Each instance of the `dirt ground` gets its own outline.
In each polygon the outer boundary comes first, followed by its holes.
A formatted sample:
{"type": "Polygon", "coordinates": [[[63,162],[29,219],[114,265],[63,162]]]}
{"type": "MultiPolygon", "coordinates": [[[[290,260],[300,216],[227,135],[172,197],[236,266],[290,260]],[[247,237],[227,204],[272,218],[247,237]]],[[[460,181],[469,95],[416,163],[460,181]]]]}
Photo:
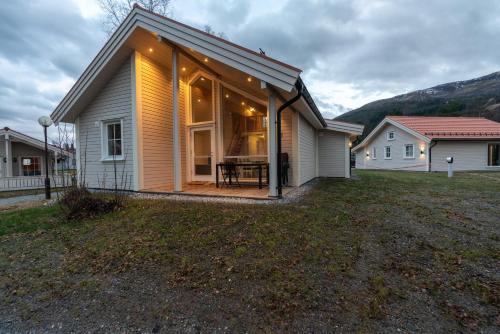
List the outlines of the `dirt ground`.
{"type": "Polygon", "coordinates": [[[451,181],[441,174],[358,171],[359,181],[322,180],[300,202],[274,205],[247,205],[199,203],[159,200],[131,200],[122,211],[80,222],[65,222],[57,208],[18,208],[16,213],[0,212],[0,224],[9,224],[0,237],[0,332],[76,333],[234,333],[238,332],[363,333],[500,333],[500,174],[458,174],[451,181]],[[30,226],[23,226],[23,217],[29,217],[30,226]]]}

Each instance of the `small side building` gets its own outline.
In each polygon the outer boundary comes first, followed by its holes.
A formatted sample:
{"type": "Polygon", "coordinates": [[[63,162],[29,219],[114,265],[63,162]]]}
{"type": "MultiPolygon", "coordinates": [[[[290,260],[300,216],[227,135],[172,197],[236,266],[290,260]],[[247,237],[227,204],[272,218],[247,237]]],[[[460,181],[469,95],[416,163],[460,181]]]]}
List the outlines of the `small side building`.
{"type": "Polygon", "coordinates": [[[453,169],[458,171],[477,170],[500,170],[500,123],[478,117],[436,117],[402,116],[388,116],[358,145],[352,149],[356,158],[356,169],[376,169],[422,171],[446,171],[448,167],[447,157],[454,157],[453,169]]]}

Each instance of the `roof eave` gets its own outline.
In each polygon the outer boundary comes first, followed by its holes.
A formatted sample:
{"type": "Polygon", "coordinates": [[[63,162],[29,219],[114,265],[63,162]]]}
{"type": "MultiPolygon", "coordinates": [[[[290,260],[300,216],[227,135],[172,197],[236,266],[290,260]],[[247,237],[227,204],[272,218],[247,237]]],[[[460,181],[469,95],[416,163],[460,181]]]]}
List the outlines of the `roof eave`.
{"type": "Polygon", "coordinates": [[[56,122],[62,121],[68,112],[72,111],[81,96],[89,87],[99,74],[124,45],[129,36],[139,27],[150,31],[179,45],[190,48],[209,57],[289,92],[293,90],[295,84],[299,78],[301,71],[292,67],[285,66],[245,50],[219,40],[194,29],[189,29],[184,25],[172,20],[168,20],[136,6],[106,43],[51,114],[52,119],[56,122]]]}

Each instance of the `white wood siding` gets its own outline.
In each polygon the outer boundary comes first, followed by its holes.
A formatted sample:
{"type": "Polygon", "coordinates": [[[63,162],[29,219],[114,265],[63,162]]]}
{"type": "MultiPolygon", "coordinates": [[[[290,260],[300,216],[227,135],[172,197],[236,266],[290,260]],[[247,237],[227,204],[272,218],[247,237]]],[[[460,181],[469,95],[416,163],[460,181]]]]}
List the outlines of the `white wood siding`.
{"type": "Polygon", "coordinates": [[[432,152],[431,171],[447,171],[448,167],[448,163],[446,161],[446,157],[452,156],[454,159],[453,168],[455,171],[466,170],[494,170],[496,167],[487,167],[488,161],[488,142],[462,141],[438,141],[436,145],[432,148],[432,152]]]}
{"type": "Polygon", "coordinates": [[[347,147],[346,146],[346,134],[339,132],[323,131],[319,133],[318,151],[319,159],[319,177],[346,177],[346,154],[347,147]]]}
{"type": "Polygon", "coordinates": [[[166,68],[162,67],[143,55],[141,58],[140,71],[141,92],[142,128],[142,140],[139,148],[142,152],[143,161],[142,165],[143,175],[143,189],[161,189],[173,191],[173,141],[172,130],[173,126],[172,111],[172,86],[171,73],[166,68]]]}
{"type": "Polygon", "coordinates": [[[293,113],[295,112],[290,109],[286,109],[282,114],[282,152],[288,154],[289,158],[289,163],[290,167],[288,171],[288,177],[289,185],[293,185],[293,181],[294,177],[293,173],[294,169],[294,164],[295,156],[293,148],[293,113]]]}
{"type": "Polygon", "coordinates": [[[298,138],[299,136],[299,170],[300,168],[299,177],[299,185],[301,185],[316,177],[316,140],[315,129],[308,123],[306,119],[299,115],[298,138]]]}
{"type": "Polygon", "coordinates": [[[123,120],[122,139],[124,150],[124,161],[116,161],[117,181],[117,186],[129,189],[133,188],[133,159],[131,90],[131,59],[127,59],[117,72],[96,97],[78,117],[78,150],[81,169],[85,174],[86,185],[92,188],[114,188],[114,163],[109,161],[101,161],[101,147],[102,143],[101,132],[101,121],[120,119],[123,120]]]}
{"type": "Polygon", "coordinates": [[[427,146],[425,142],[393,125],[389,124],[382,128],[380,132],[363,148],[359,149],[356,153],[356,168],[363,169],[385,169],[400,170],[423,171],[427,171],[427,146]],[[405,144],[414,144],[414,158],[405,158],[405,144]],[[385,159],[385,146],[391,146],[391,159],[385,159]],[[387,133],[392,131],[395,133],[395,140],[387,140],[387,133]],[[373,149],[375,146],[377,153],[376,159],[373,158],[373,149]],[[425,155],[419,155],[422,147],[424,150],[425,155]],[[365,155],[369,152],[369,156],[365,155]]]}
{"type": "MultiPolygon", "coordinates": [[[[142,136],[139,142],[139,149],[142,149],[143,190],[150,190],[173,191],[174,187],[173,152],[173,130],[172,75],[171,70],[156,63],[142,54],[139,73],[136,74],[142,77],[137,81],[141,83],[141,116],[141,130],[142,136]]],[[[182,181],[186,181],[186,134],[185,97],[186,83],[181,79],[179,86],[179,114],[182,181]]]]}

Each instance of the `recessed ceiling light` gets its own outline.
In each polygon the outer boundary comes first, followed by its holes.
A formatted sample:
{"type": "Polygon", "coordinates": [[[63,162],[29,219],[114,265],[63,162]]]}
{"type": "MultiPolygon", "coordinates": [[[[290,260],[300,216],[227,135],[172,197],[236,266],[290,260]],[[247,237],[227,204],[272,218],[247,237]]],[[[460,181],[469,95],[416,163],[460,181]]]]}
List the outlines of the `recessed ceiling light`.
{"type": "Polygon", "coordinates": [[[154,51],[153,50],[152,48],[148,48],[150,49],[148,50],[150,53],[154,51]]]}
{"type": "Polygon", "coordinates": [[[201,99],[197,99],[198,102],[201,102],[201,99]]]}
{"type": "Polygon", "coordinates": [[[201,77],[201,81],[204,81],[206,79],[203,77],[201,77]]]}
{"type": "Polygon", "coordinates": [[[182,69],[181,70],[185,72],[186,71],[186,67],[182,67],[182,69]]]}
{"type": "Polygon", "coordinates": [[[252,77],[249,76],[247,79],[248,82],[252,82],[252,77]]]}
{"type": "Polygon", "coordinates": [[[225,94],[225,97],[228,98],[229,98],[229,94],[225,94]]]}
{"type": "Polygon", "coordinates": [[[244,106],[245,104],[244,100],[243,102],[242,100],[241,105],[244,106]]]}
{"type": "Polygon", "coordinates": [[[208,62],[208,58],[207,57],[203,59],[205,60],[203,61],[208,62]]]}

